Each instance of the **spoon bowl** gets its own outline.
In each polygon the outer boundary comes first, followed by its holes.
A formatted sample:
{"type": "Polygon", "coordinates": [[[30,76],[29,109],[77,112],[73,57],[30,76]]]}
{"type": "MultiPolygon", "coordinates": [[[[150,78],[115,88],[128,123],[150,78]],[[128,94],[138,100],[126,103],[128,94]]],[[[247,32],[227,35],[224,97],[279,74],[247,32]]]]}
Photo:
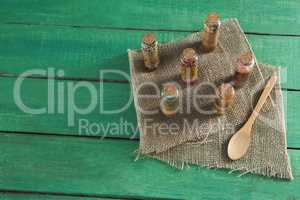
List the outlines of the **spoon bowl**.
{"type": "Polygon", "coordinates": [[[234,135],[230,140],[228,146],[228,155],[231,160],[237,160],[244,156],[247,152],[248,149],[250,145],[251,138],[251,128],[247,127],[249,126],[244,126],[236,133],[234,135]]]}

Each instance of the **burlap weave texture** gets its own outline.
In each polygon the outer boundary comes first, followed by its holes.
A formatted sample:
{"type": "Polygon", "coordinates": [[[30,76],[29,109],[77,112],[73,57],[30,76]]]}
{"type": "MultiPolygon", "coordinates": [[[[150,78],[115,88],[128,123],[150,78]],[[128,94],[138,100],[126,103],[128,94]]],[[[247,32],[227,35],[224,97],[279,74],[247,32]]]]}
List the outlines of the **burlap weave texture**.
{"type": "Polygon", "coordinates": [[[246,156],[238,161],[230,161],[227,156],[227,145],[230,138],[244,123],[249,116],[266,82],[274,72],[274,67],[255,63],[254,69],[247,83],[241,88],[236,90],[236,97],[232,107],[228,109],[224,116],[219,116],[205,112],[199,112],[199,108],[203,111],[209,111],[212,106],[214,99],[197,99],[195,103],[191,103],[195,94],[214,94],[211,85],[203,83],[210,83],[216,86],[222,82],[229,80],[234,73],[237,58],[241,54],[252,50],[237,20],[227,20],[222,22],[218,47],[211,53],[201,53],[201,32],[191,34],[184,39],[159,46],[161,62],[157,70],[150,72],[145,71],[142,54],[140,50],[133,51],[129,50],[129,55],[132,84],[140,134],[140,153],[166,162],[177,167],[182,167],[185,163],[211,167],[226,168],[259,174],[261,175],[292,179],[290,166],[286,148],[286,134],[283,110],[282,94],[279,81],[276,85],[261,112],[253,127],[251,146],[246,156]],[[145,98],[141,95],[147,95],[156,94],[153,86],[149,84],[142,85],[148,82],[154,83],[159,87],[166,81],[175,81],[180,85],[183,109],[175,118],[166,117],[160,111],[153,114],[146,113],[143,111],[156,111],[159,107],[160,97],[145,98]],[[199,82],[191,87],[186,87],[180,80],[180,69],[179,58],[182,50],[190,46],[195,49],[199,57],[199,82]],[[170,125],[174,123],[179,126],[179,130],[170,134],[167,129],[163,132],[157,124],[170,125]],[[198,104],[198,109],[192,106],[185,105],[198,104]],[[185,126],[189,124],[189,129],[185,126]]]}

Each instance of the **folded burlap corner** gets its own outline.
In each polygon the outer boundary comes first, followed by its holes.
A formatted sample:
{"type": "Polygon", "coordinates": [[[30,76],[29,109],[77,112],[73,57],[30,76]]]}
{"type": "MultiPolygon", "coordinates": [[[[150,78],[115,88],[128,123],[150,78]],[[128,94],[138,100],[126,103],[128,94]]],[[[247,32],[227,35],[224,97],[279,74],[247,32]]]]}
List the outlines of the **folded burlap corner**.
{"type": "MultiPolygon", "coordinates": [[[[211,94],[211,87],[202,83],[210,82],[216,85],[231,77],[234,72],[236,61],[240,54],[252,50],[237,20],[227,20],[222,22],[218,47],[211,53],[202,53],[200,48],[202,33],[193,33],[184,39],[159,46],[161,62],[157,70],[148,73],[144,69],[143,56],[140,50],[128,50],[134,98],[140,132],[140,153],[166,162],[175,167],[181,167],[185,164],[192,164],[209,167],[226,168],[273,177],[292,179],[292,175],[286,147],[286,135],[282,95],[279,80],[261,112],[253,127],[252,140],[248,153],[244,158],[236,161],[229,160],[226,150],[229,138],[240,128],[250,115],[265,84],[276,68],[267,65],[255,63],[254,69],[246,85],[236,91],[236,96],[233,106],[222,116],[200,113],[193,107],[187,112],[179,113],[175,118],[169,118],[160,113],[148,113],[159,108],[159,98],[145,98],[141,95],[150,95],[155,94],[154,87],[143,83],[152,82],[159,86],[163,83],[169,81],[176,81],[182,86],[182,105],[187,105],[191,99],[191,94],[211,94]],[[180,80],[180,72],[179,57],[183,49],[191,47],[197,51],[199,58],[199,83],[188,89],[180,80]],[[165,129],[165,133],[159,128],[158,124],[170,125],[175,123],[179,126],[179,130],[171,134],[165,129]]],[[[197,101],[197,105],[203,110],[211,107],[212,101],[207,99],[197,101]]]]}

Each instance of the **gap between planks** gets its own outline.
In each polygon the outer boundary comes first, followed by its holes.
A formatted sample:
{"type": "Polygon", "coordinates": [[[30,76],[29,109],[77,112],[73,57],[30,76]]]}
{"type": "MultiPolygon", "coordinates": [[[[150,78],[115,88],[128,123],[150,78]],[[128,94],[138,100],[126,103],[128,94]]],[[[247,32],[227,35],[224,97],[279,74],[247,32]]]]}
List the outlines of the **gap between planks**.
{"type": "MultiPolygon", "coordinates": [[[[103,195],[91,194],[71,193],[51,192],[42,192],[30,191],[10,190],[4,190],[0,189],[0,194],[8,194],[15,195],[13,194],[24,195],[37,195],[35,196],[42,195],[56,197],[70,197],[87,198],[95,198],[95,200],[100,198],[101,199],[115,199],[134,200],[158,200],[168,200],[165,198],[155,198],[151,197],[135,196],[129,196],[109,195],[103,195]]],[[[178,200],[176,199],[169,199],[172,200],[178,200]]]]}
{"type": "MultiPolygon", "coordinates": [[[[0,135],[5,135],[9,134],[20,135],[37,136],[50,137],[58,137],[75,138],[79,138],[90,139],[95,140],[93,139],[104,140],[123,140],[125,141],[130,140],[136,142],[140,141],[138,140],[140,139],[136,137],[132,138],[124,137],[113,136],[115,137],[109,136],[102,137],[100,136],[85,136],[77,135],[63,134],[51,133],[33,132],[29,132],[11,131],[1,131],[0,129],[0,135]]],[[[294,150],[300,150],[300,147],[287,147],[287,149],[294,150]]],[[[0,191],[1,193],[1,188],[0,191]]]]}
{"type": "MultiPolygon", "coordinates": [[[[21,77],[29,79],[37,79],[46,80],[50,79],[68,81],[76,81],[78,82],[83,81],[94,82],[113,83],[129,84],[129,81],[125,80],[104,79],[97,78],[81,77],[74,77],[70,76],[66,77],[60,77],[54,76],[56,77],[44,76],[22,76],[17,74],[7,73],[0,73],[0,77],[12,78],[16,78],[21,77]]],[[[293,91],[297,92],[300,91],[300,89],[288,88],[280,88],[284,91],[293,91]]]]}
{"type": "MultiPolygon", "coordinates": [[[[12,22],[3,22],[0,24],[7,25],[16,25],[35,26],[47,26],[66,27],[82,29],[90,29],[109,30],[113,30],[132,31],[144,31],[171,32],[177,32],[190,33],[197,32],[201,29],[199,27],[199,30],[177,29],[161,29],[141,28],[136,28],[124,27],[126,28],[120,27],[111,27],[103,26],[83,25],[78,25],[60,24],[44,23],[40,23],[12,22]]],[[[253,35],[272,36],[279,36],[296,37],[300,37],[300,34],[281,34],[273,33],[253,32],[247,32],[246,30],[245,34],[249,35],[253,35]]]]}

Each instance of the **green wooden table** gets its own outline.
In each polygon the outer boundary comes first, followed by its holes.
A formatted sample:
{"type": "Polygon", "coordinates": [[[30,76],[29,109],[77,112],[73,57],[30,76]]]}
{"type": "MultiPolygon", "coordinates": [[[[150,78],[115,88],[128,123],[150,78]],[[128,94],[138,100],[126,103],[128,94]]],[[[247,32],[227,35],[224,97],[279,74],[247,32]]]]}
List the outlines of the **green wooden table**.
{"type": "Polygon", "coordinates": [[[46,200],[53,199],[76,200],[117,199],[121,198],[136,199],[158,198],[167,199],[300,199],[300,127],[299,123],[300,113],[300,45],[300,0],[277,0],[267,3],[258,0],[218,1],[175,0],[171,1],[137,0],[118,1],[112,0],[0,0],[0,158],[0,199],[39,199],[46,200]],[[288,150],[295,179],[290,182],[250,175],[238,177],[238,173],[231,173],[227,170],[220,170],[192,167],[179,171],[153,160],[141,160],[134,162],[134,152],[138,147],[138,131],[112,131],[109,124],[123,120],[136,126],[136,116],[133,103],[125,110],[117,114],[106,114],[101,108],[108,110],[116,109],[125,104],[130,96],[130,85],[124,76],[113,73],[107,73],[101,78],[98,71],[117,70],[130,74],[126,49],[139,48],[142,35],[150,31],[156,33],[160,42],[167,42],[187,35],[202,28],[202,22],[209,11],[218,11],[223,18],[238,18],[260,62],[281,66],[286,69],[283,84],[285,98],[287,127],[288,150]],[[86,84],[99,91],[96,108],[88,114],[74,114],[74,126],[68,126],[72,113],[67,105],[70,100],[79,108],[87,107],[91,101],[90,93],[82,86],[86,84]],[[28,114],[21,109],[14,93],[21,81],[20,87],[22,102],[30,108],[41,109],[39,114],[28,114]],[[105,128],[98,131],[97,126],[88,134],[79,131],[78,123],[81,118],[105,128]],[[41,70],[31,76],[26,76],[25,72],[34,69],[41,70]],[[70,96],[69,89],[76,88],[76,95],[70,96]]]}

